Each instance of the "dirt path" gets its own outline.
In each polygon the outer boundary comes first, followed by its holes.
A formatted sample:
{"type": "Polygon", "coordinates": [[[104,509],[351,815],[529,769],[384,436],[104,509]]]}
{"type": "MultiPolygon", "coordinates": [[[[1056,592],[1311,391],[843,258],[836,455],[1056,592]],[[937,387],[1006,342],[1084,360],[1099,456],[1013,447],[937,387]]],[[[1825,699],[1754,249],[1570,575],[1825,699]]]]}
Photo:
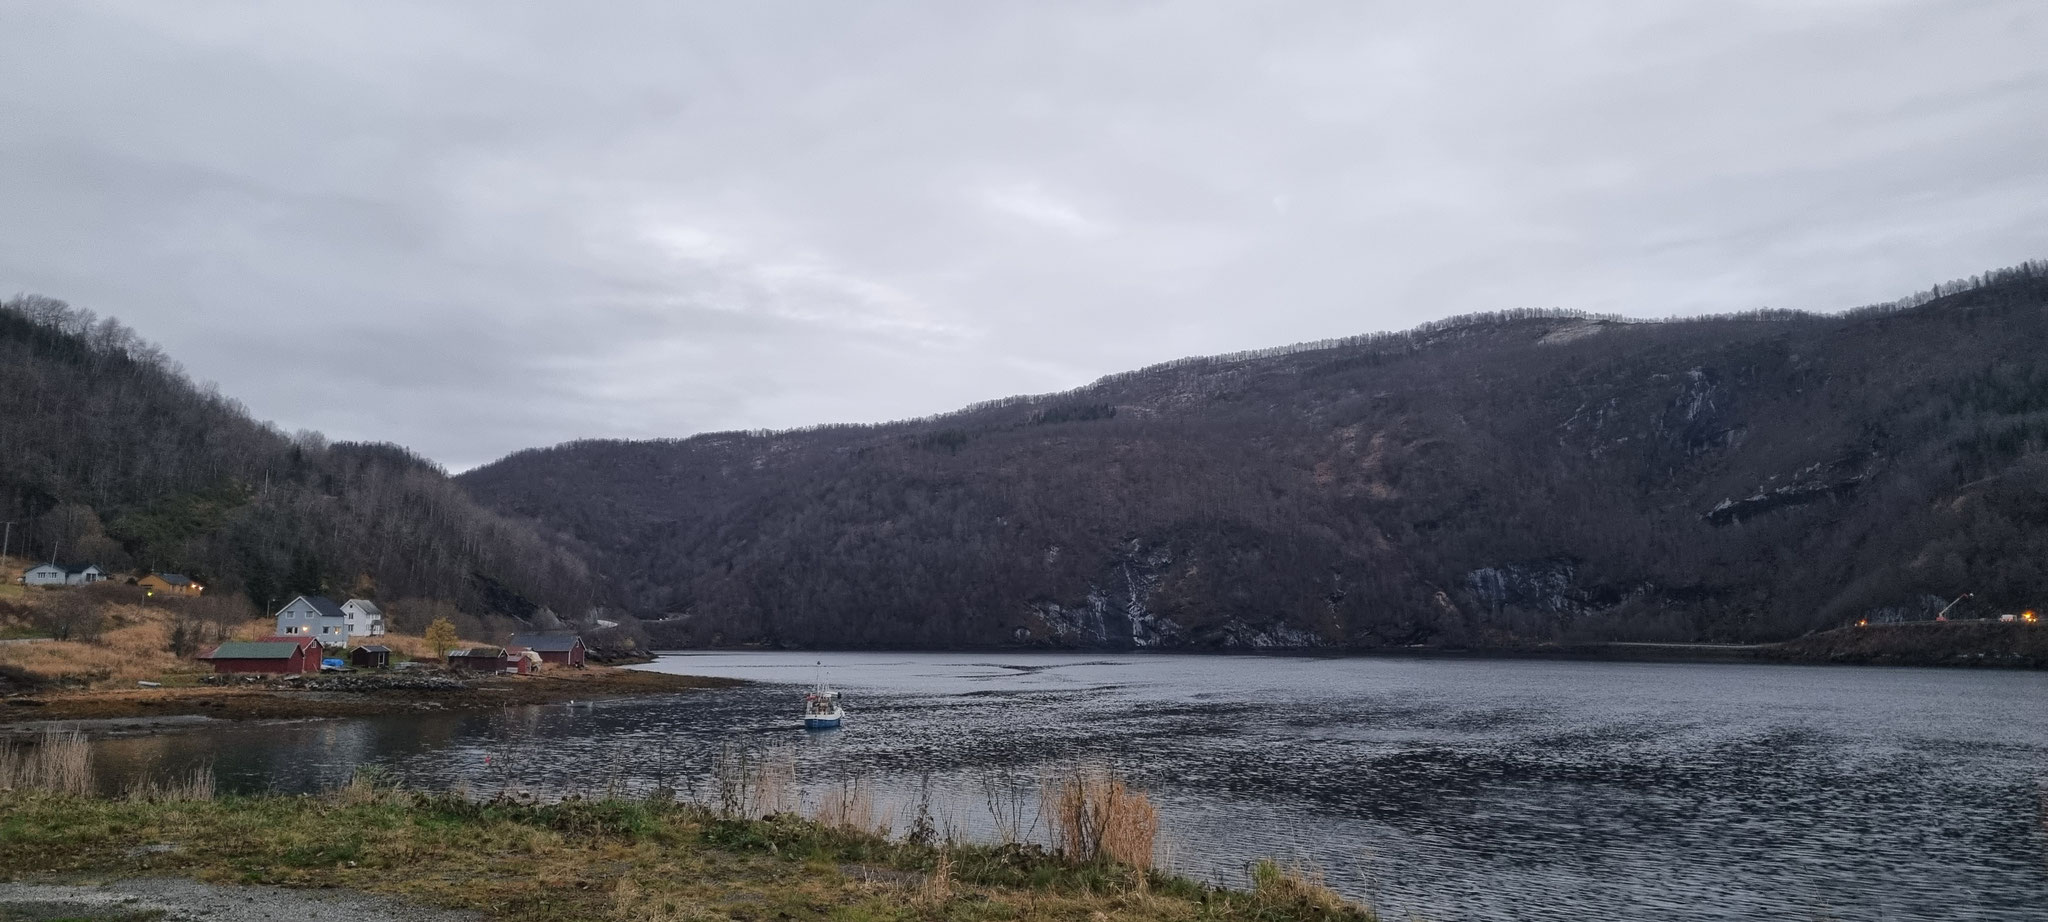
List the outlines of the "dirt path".
{"type": "Polygon", "coordinates": [[[476,913],[421,907],[391,898],[341,890],[292,890],[272,887],[213,885],[177,878],[143,878],[88,884],[0,883],[0,922],[41,922],[61,919],[82,922],[274,922],[292,920],[343,922],[476,922],[483,917],[476,913]]]}

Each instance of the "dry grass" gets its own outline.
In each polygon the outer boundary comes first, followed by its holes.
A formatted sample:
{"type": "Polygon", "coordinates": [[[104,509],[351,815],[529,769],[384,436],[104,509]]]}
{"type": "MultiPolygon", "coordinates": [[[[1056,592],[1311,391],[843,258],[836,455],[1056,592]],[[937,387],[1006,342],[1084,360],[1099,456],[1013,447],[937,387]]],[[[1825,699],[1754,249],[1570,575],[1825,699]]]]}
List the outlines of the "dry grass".
{"type": "Polygon", "coordinates": [[[91,794],[94,790],[89,744],[78,731],[52,731],[35,741],[27,743],[7,743],[0,747],[0,790],[37,791],[82,796],[91,794]]]}
{"type": "Polygon", "coordinates": [[[1372,912],[1349,901],[1328,886],[1320,872],[1301,866],[1284,866],[1270,859],[1257,862],[1252,869],[1253,897],[1262,903],[1296,915],[1370,919],[1377,918],[1372,912]]]}
{"type": "Polygon", "coordinates": [[[161,610],[137,605],[114,605],[104,610],[105,626],[96,640],[76,640],[0,645],[0,665],[17,668],[41,680],[74,685],[115,686],[132,685],[139,680],[154,680],[168,675],[209,672],[205,665],[173,655],[168,649],[172,627],[172,615],[161,610]]]}
{"type": "Polygon", "coordinates": [[[891,834],[891,819],[886,811],[878,811],[870,786],[864,780],[856,779],[826,788],[818,795],[818,799],[810,814],[813,821],[830,829],[874,835],[885,838],[891,834]]]}
{"type": "MultiPolygon", "coordinates": [[[[0,746],[0,791],[33,791],[76,796],[91,796],[96,790],[90,744],[79,731],[50,730],[39,739],[28,742],[10,742],[0,746]]],[[[197,766],[187,773],[166,778],[144,777],[129,784],[123,793],[126,800],[142,802],[212,801],[215,795],[215,781],[212,765],[197,766]]]]}
{"type": "Polygon", "coordinates": [[[725,817],[752,819],[793,812],[799,805],[801,792],[796,781],[794,760],[786,756],[771,758],[760,753],[729,746],[722,751],[714,763],[715,808],[725,817]]]}
{"type": "Polygon", "coordinates": [[[249,641],[275,635],[276,631],[276,620],[272,618],[260,618],[247,621],[235,628],[231,634],[230,639],[236,641],[249,641]]]}
{"type": "Polygon", "coordinates": [[[926,876],[917,893],[917,902],[928,907],[943,907],[952,901],[954,894],[954,869],[950,849],[942,849],[933,868],[926,876]]]}
{"type": "Polygon", "coordinates": [[[216,794],[213,767],[209,764],[196,767],[186,774],[163,779],[145,777],[130,783],[124,791],[124,797],[130,801],[162,803],[171,802],[213,801],[216,794]]]}
{"type": "Polygon", "coordinates": [[[1140,869],[1153,867],[1153,851],[1159,828],[1157,809],[1143,792],[1130,787],[1112,772],[1101,769],[1078,769],[1048,779],[1041,801],[1044,817],[1054,845],[1073,859],[1081,861],[1107,860],[1140,869]]]}
{"type": "Polygon", "coordinates": [[[835,919],[863,922],[1061,922],[1090,919],[1133,922],[1369,922],[1372,914],[1274,866],[1255,891],[1232,891],[1107,863],[1077,863],[1035,848],[965,844],[927,847],[837,831],[786,814],[762,821],[722,817],[705,807],[669,800],[575,800],[546,804],[400,791],[363,776],[348,788],[327,796],[226,797],[206,802],[150,802],[0,791],[0,880],[27,874],[188,875],[209,881],[376,891],[453,908],[475,909],[509,922],[586,922],[590,920],[835,919]]]}

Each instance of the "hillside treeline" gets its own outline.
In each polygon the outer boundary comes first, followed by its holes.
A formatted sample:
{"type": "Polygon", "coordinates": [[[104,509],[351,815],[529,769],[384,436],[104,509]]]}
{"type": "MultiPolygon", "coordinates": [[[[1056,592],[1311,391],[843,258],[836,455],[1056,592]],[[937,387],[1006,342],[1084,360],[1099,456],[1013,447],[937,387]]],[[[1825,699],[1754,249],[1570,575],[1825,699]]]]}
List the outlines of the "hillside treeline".
{"type": "Polygon", "coordinates": [[[1859,618],[1911,620],[1965,591],[1976,595],[1954,614],[1985,614],[2048,603],[2048,265],[2031,263],[1886,305],[1829,316],[1773,311],[1673,322],[1641,322],[1555,311],[1522,311],[1439,322],[1412,331],[1177,362],[1107,378],[1071,393],[993,401],[942,418],[784,433],[724,433],[659,442],[586,441],[516,454],[459,478],[485,503],[574,535],[670,642],[869,646],[1033,645],[1186,647],[1488,645],[1550,640],[1772,640],[1859,618]]]}
{"type": "Polygon", "coordinates": [[[393,445],[330,443],[313,432],[289,435],[252,419],[244,407],[211,387],[195,386],[166,354],[122,324],[52,299],[27,295],[0,304],[0,520],[13,520],[12,552],[26,557],[97,563],[116,572],[159,570],[187,573],[216,593],[241,593],[265,610],[299,592],[445,602],[470,612],[526,617],[539,606],[580,613],[595,601],[591,574],[578,553],[524,523],[479,507],[434,464],[393,445]]]}

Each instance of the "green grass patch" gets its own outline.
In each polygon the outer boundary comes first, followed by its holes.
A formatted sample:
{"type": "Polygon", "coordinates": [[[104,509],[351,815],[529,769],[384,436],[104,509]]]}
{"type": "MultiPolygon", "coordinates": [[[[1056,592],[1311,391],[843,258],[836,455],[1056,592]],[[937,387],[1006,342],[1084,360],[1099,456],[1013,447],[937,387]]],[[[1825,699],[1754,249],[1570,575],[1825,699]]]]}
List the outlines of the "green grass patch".
{"type": "Polygon", "coordinates": [[[1263,865],[1253,892],[1220,889],[1169,875],[1103,862],[1076,863],[1036,845],[908,843],[783,815],[754,820],[722,817],[698,805],[654,800],[576,799],[547,804],[414,793],[362,782],[326,796],[267,796],[157,803],[0,791],[0,874],[181,874],[208,881],[364,889],[513,920],[950,920],[1154,920],[1371,920],[1370,912],[1343,901],[1311,878],[1263,865]]]}

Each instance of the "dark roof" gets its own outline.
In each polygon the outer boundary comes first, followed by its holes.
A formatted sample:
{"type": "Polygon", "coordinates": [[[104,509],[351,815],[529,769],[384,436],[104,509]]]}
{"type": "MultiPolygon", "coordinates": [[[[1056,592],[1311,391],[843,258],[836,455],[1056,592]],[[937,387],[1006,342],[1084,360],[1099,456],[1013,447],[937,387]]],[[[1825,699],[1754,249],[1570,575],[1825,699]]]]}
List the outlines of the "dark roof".
{"type": "Polygon", "coordinates": [[[364,645],[354,648],[360,651],[390,653],[390,647],[383,645],[364,645]]]}
{"type": "Polygon", "coordinates": [[[176,586],[189,585],[192,581],[185,575],[159,572],[154,575],[169,585],[176,586]]]}
{"type": "Polygon", "coordinates": [[[205,659],[289,659],[304,643],[284,638],[264,641],[240,642],[229,642],[221,644],[212,652],[201,657],[205,659]]]}
{"type": "Polygon", "coordinates": [[[293,603],[301,599],[307,601],[315,610],[318,614],[324,617],[344,618],[348,617],[333,600],[323,596],[298,596],[284,607],[288,608],[293,603]]]}
{"type": "Polygon", "coordinates": [[[478,647],[474,648],[450,650],[447,656],[452,657],[494,657],[501,656],[503,651],[490,647],[478,647]]]}
{"type": "Polygon", "coordinates": [[[89,563],[67,564],[61,564],[48,561],[34,565],[30,570],[46,567],[54,567],[70,575],[80,574],[89,569],[96,569],[98,565],[89,563]]]}
{"type": "Polygon", "coordinates": [[[581,640],[577,634],[515,634],[507,646],[520,647],[540,652],[569,652],[581,640]]]}

